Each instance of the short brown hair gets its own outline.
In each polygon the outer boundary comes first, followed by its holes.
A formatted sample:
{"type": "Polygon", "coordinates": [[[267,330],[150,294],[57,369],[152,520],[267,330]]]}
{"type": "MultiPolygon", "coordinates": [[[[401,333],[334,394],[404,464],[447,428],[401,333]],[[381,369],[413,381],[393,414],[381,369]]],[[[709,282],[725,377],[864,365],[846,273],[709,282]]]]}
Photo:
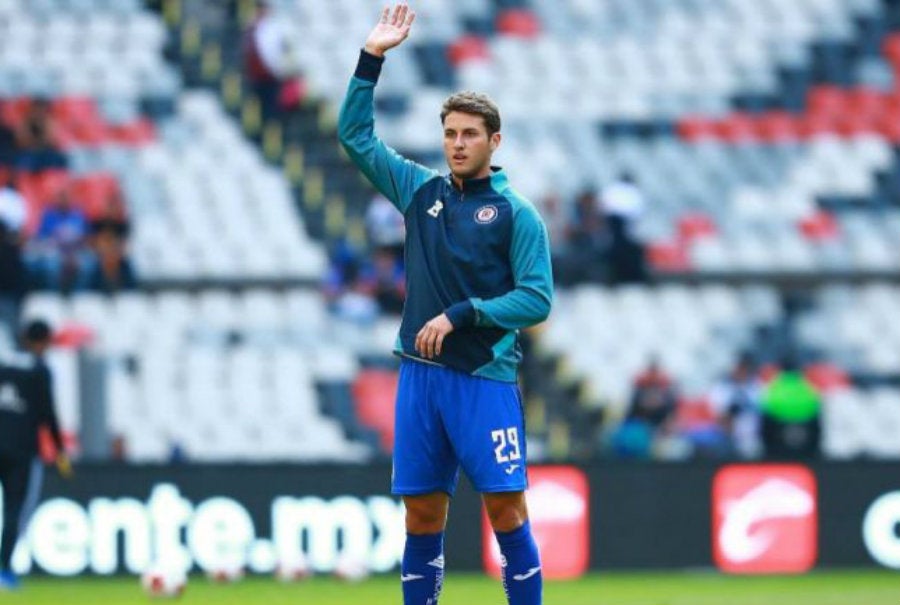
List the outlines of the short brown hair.
{"type": "Polygon", "coordinates": [[[484,121],[486,128],[489,137],[501,130],[501,120],[499,110],[495,102],[485,94],[468,91],[452,94],[444,101],[440,116],[442,124],[448,114],[454,111],[481,116],[484,121]]]}

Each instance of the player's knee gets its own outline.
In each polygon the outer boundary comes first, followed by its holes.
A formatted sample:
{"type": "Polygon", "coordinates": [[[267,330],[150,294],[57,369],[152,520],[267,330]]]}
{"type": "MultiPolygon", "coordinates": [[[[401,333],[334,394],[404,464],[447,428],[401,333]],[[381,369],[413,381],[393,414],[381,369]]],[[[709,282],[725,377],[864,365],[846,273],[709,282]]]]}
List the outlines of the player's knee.
{"type": "Polygon", "coordinates": [[[505,532],[509,532],[519,528],[525,523],[526,517],[520,510],[512,507],[508,507],[495,512],[493,515],[489,515],[492,527],[496,531],[505,532]]]}
{"type": "Polygon", "coordinates": [[[414,501],[406,500],[406,527],[408,532],[414,534],[422,534],[437,533],[443,530],[446,520],[446,515],[447,511],[440,501],[414,501]]]}
{"type": "Polygon", "coordinates": [[[438,533],[444,529],[444,520],[442,516],[436,514],[422,513],[411,513],[408,511],[406,517],[406,528],[409,533],[414,534],[427,534],[438,533]]]}
{"type": "Polygon", "coordinates": [[[527,518],[527,508],[523,497],[517,497],[517,495],[504,495],[502,496],[485,496],[485,508],[492,526],[495,531],[507,532],[512,531],[523,525],[527,518]]]}

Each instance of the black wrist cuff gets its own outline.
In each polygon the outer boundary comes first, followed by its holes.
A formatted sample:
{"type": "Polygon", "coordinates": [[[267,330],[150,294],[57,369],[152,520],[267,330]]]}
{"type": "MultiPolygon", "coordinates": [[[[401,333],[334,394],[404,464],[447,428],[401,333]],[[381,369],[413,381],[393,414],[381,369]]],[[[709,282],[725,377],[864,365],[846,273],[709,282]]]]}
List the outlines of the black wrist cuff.
{"type": "Polygon", "coordinates": [[[354,73],[355,77],[373,82],[377,82],[381,72],[382,66],[384,62],[384,57],[378,57],[367,52],[363,49],[360,53],[360,55],[356,69],[354,73]]]}
{"type": "Polygon", "coordinates": [[[445,314],[456,329],[475,325],[477,316],[475,308],[471,300],[466,300],[454,304],[445,310],[445,314]]]}

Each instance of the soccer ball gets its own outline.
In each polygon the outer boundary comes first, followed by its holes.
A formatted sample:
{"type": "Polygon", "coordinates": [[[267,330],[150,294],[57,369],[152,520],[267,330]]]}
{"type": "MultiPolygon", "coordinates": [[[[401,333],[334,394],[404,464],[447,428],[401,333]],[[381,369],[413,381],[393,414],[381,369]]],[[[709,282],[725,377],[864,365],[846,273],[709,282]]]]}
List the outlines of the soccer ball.
{"type": "Polygon", "coordinates": [[[153,565],[141,575],[141,584],[144,590],[149,596],[167,598],[180,597],[183,593],[186,587],[187,577],[184,572],[168,567],[157,565],[153,565]]]}
{"type": "Polygon", "coordinates": [[[337,562],[333,571],[333,575],[338,579],[347,582],[359,582],[369,577],[370,571],[366,563],[357,557],[350,555],[343,555],[337,562]]]}
{"type": "Polygon", "coordinates": [[[275,577],[282,582],[290,582],[302,580],[311,576],[312,571],[306,559],[301,555],[293,557],[285,558],[279,561],[275,570],[275,577]]]}
{"type": "Polygon", "coordinates": [[[244,576],[244,570],[241,566],[226,565],[222,565],[207,570],[207,576],[211,581],[219,583],[232,583],[241,580],[244,576]]]}

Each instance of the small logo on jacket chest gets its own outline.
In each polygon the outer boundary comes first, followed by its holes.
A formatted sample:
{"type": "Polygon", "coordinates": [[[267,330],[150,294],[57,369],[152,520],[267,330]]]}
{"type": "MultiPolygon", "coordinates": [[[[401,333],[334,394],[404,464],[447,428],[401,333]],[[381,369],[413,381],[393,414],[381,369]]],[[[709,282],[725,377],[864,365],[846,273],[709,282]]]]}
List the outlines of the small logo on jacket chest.
{"type": "Polygon", "coordinates": [[[439,200],[436,200],[431,208],[430,208],[425,212],[436,219],[444,206],[443,202],[439,200]]]}
{"type": "Polygon", "coordinates": [[[476,210],[474,217],[476,222],[480,224],[488,224],[496,220],[499,213],[495,205],[485,205],[476,210]]]}

